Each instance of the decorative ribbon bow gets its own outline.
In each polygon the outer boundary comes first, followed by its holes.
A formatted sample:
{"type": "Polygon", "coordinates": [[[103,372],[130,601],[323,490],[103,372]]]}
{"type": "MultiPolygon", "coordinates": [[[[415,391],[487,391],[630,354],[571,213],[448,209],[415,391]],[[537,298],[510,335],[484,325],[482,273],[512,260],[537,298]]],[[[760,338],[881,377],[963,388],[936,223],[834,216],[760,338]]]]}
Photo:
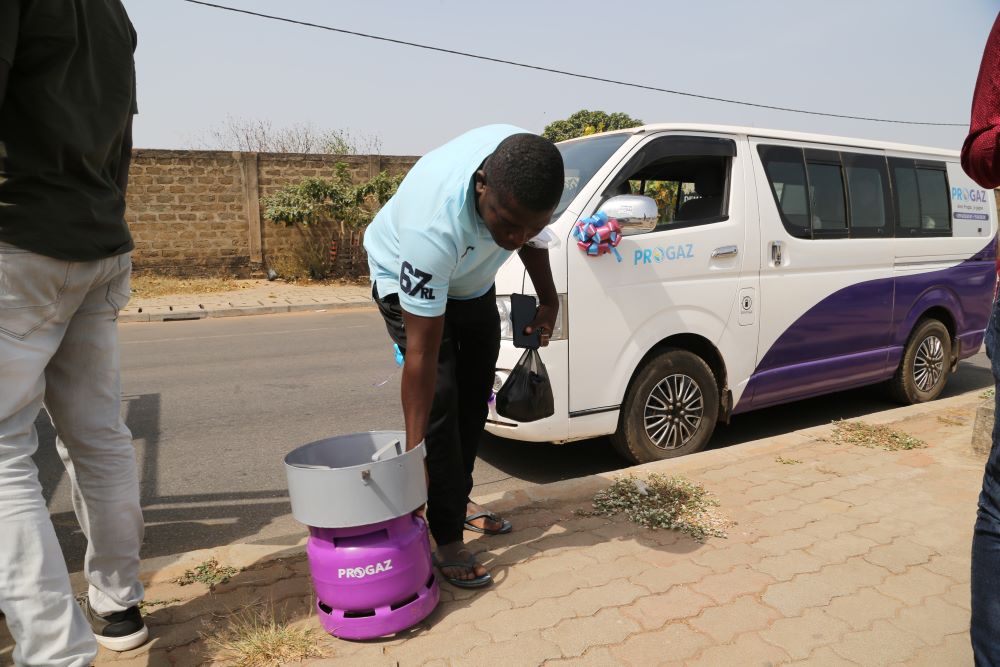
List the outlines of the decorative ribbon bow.
{"type": "Polygon", "coordinates": [[[593,216],[579,220],[573,227],[572,234],[578,241],[578,246],[591,256],[596,257],[608,253],[613,253],[619,263],[623,260],[617,248],[622,237],[620,225],[616,219],[609,219],[605,212],[600,211],[593,216]]]}

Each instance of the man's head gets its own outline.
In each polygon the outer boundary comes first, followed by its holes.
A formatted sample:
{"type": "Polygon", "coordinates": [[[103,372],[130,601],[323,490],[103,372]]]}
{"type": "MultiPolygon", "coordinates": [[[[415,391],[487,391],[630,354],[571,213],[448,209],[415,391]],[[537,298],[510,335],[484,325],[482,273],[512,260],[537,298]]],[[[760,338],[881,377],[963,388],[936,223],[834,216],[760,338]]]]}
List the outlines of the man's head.
{"type": "Polygon", "coordinates": [[[561,196],[564,182],[563,162],[560,154],[551,141],[533,134],[524,133],[510,136],[501,143],[475,174],[475,184],[477,209],[495,242],[504,249],[517,250],[528,240],[539,233],[548,224],[561,196]]]}

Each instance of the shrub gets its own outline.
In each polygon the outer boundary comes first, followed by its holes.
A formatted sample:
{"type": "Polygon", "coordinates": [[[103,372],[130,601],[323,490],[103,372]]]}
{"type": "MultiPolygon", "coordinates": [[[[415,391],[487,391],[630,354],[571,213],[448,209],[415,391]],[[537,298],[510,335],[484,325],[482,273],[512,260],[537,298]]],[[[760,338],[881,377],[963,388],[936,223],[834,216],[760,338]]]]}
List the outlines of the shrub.
{"type": "Polygon", "coordinates": [[[276,267],[285,278],[300,278],[321,279],[329,277],[332,271],[330,248],[335,232],[363,228],[369,224],[377,212],[397,190],[404,175],[389,176],[385,171],[363,183],[355,185],[345,162],[336,163],[333,179],[310,178],[286,186],[271,195],[261,198],[265,219],[296,229],[296,235],[292,256],[284,259],[276,259],[276,267]]]}

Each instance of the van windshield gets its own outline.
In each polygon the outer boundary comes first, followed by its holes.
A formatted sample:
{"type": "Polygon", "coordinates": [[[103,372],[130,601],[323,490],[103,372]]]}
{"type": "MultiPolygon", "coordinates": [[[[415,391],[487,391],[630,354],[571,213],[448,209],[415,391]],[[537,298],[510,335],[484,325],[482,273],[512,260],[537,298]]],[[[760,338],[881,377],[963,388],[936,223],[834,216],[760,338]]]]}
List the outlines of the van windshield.
{"type": "Polygon", "coordinates": [[[629,139],[630,135],[625,133],[606,135],[596,135],[591,138],[562,143],[556,145],[562,156],[565,173],[564,190],[552,218],[553,222],[566,210],[579,191],[584,187],[611,155],[629,139]]]}

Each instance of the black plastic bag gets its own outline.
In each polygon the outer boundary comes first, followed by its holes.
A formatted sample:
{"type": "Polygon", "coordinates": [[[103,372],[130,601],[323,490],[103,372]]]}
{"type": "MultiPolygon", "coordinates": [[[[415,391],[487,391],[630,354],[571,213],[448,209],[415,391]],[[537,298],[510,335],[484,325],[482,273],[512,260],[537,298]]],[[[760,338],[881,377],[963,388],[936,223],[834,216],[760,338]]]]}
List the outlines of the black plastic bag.
{"type": "Polygon", "coordinates": [[[525,350],[518,362],[496,396],[496,408],[498,415],[520,422],[530,422],[545,418],[554,414],[553,394],[547,371],[536,349],[529,348],[525,350]]]}

